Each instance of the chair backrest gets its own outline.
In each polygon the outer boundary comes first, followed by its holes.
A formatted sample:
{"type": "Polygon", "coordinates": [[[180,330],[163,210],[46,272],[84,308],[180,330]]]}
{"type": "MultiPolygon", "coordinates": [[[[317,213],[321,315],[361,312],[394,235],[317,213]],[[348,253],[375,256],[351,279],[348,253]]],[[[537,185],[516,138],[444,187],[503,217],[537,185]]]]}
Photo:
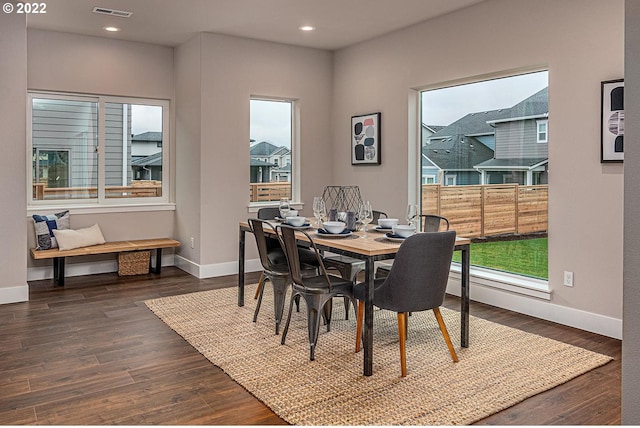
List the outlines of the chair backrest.
{"type": "Polygon", "coordinates": [[[419,216],[423,219],[422,220],[423,232],[428,232],[449,231],[449,222],[447,218],[438,215],[428,214],[424,214],[419,216]]]}
{"type": "Polygon", "coordinates": [[[272,220],[276,217],[280,215],[279,208],[275,207],[266,207],[258,209],[257,218],[259,219],[268,220],[272,220]]]}
{"type": "Polygon", "coordinates": [[[276,245],[280,245],[277,239],[267,237],[264,231],[264,227],[265,223],[269,227],[273,227],[268,221],[254,218],[249,218],[248,222],[253,234],[254,235],[260,259],[263,269],[268,270],[273,270],[273,267],[268,257],[269,242],[275,242],[276,245]]]}
{"type": "Polygon", "coordinates": [[[388,218],[388,216],[385,212],[374,210],[372,210],[373,217],[372,220],[372,224],[377,224],[379,217],[388,218]]]}
{"type": "MultiPolygon", "coordinates": [[[[304,286],[304,279],[302,273],[302,269],[298,249],[298,244],[296,238],[296,229],[286,225],[282,224],[276,227],[276,232],[282,244],[287,260],[292,281],[297,285],[304,286]]],[[[325,277],[328,287],[331,288],[331,284],[319,251],[309,234],[301,230],[297,231],[308,238],[311,248],[315,253],[321,275],[325,277]]]]}
{"type": "Polygon", "coordinates": [[[406,312],[428,310],[442,305],[446,289],[455,242],[456,232],[452,230],[444,232],[433,232],[417,233],[406,239],[401,245],[397,253],[390,272],[383,284],[375,290],[375,303],[382,308],[399,312],[406,312]]]}

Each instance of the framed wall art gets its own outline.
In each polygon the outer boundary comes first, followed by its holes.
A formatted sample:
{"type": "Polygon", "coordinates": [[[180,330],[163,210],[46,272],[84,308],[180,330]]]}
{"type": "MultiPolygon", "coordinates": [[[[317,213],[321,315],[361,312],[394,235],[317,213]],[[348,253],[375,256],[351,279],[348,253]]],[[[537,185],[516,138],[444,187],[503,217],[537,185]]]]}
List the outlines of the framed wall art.
{"type": "Polygon", "coordinates": [[[356,116],[352,116],[351,121],[351,161],[352,165],[379,165],[381,162],[381,112],[373,113],[356,116]]]}
{"type": "Polygon", "coordinates": [[[601,162],[623,162],[624,158],[624,80],[622,79],[601,82],[601,162]]]}

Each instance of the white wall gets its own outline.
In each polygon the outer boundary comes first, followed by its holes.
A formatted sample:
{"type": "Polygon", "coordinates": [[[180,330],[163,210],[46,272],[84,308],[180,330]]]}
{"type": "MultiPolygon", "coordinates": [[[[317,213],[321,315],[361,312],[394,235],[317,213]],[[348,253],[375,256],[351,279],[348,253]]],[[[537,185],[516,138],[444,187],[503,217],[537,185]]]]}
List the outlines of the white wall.
{"type": "Polygon", "coordinates": [[[0,26],[2,33],[0,40],[0,129],[2,141],[2,154],[0,158],[0,215],[2,219],[0,234],[2,241],[0,248],[0,304],[28,300],[28,294],[26,262],[27,256],[27,239],[23,229],[14,225],[23,224],[26,208],[26,199],[24,181],[26,174],[26,153],[24,147],[26,136],[26,98],[25,94],[27,66],[26,49],[27,40],[26,27],[26,19],[24,15],[1,13],[0,18],[0,26]]]}
{"type": "Polygon", "coordinates": [[[621,320],[622,316],[622,248],[623,166],[600,164],[600,81],[623,77],[624,1],[574,0],[489,0],[462,10],[338,51],[335,56],[334,78],[333,129],[334,182],[359,184],[364,198],[372,200],[372,205],[395,216],[402,216],[408,199],[408,168],[413,167],[407,145],[410,140],[409,125],[415,121],[415,88],[508,70],[544,65],[549,67],[549,127],[555,143],[550,146],[549,247],[549,284],[552,291],[551,304],[621,320]],[[382,166],[350,166],[348,132],[351,115],[382,111],[382,166]],[[574,288],[562,286],[563,270],[574,271],[574,288]]]}

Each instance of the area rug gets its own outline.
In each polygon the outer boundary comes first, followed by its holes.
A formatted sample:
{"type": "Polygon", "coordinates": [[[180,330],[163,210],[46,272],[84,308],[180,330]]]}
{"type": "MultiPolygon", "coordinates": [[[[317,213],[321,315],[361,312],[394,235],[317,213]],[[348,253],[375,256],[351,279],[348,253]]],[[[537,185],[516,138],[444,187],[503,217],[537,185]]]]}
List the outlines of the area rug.
{"type": "Polygon", "coordinates": [[[203,355],[289,423],[299,425],[466,425],[511,406],[527,398],[556,386],[610,361],[611,357],[497,324],[472,316],[470,322],[470,348],[459,347],[460,312],[442,308],[442,312],[460,361],[453,364],[432,311],[415,313],[410,317],[407,345],[408,376],[402,379],[400,372],[396,313],[375,309],[374,322],[373,376],[363,377],[363,353],[355,354],[355,315],[352,308],[350,319],[345,321],[342,299],[335,300],[330,333],[321,327],[314,361],[309,361],[309,345],[303,302],[299,313],[294,312],[286,344],[280,345],[281,336],[274,334],[272,294],[270,287],[266,290],[257,323],[253,322],[255,284],[246,287],[245,307],[237,307],[237,288],[229,288],[155,299],[144,302],[154,313],[203,355]]]}

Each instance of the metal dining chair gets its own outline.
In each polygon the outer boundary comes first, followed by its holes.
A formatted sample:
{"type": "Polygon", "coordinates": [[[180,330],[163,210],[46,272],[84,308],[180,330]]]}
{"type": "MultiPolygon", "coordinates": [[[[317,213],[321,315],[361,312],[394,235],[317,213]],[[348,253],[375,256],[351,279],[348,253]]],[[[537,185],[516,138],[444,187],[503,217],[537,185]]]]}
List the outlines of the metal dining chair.
{"type": "Polygon", "coordinates": [[[294,300],[298,296],[305,300],[307,311],[307,320],[310,350],[310,360],[314,361],[321,316],[324,315],[327,331],[330,331],[331,317],[331,307],[330,302],[333,297],[347,297],[356,305],[352,295],[353,285],[352,281],[327,273],[321,254],[310,235],[303,231],[297,232],[303,234],[311,245],[310,247],[315,253],[319,267],[319,273],[312,276],[303,275],[303,265],[300,260],[297,248],[296,229],[286,225],[277,225],[276,231],[282,242],[285,253],[287,257],[289,271],[293,285],[287,320],[282,334],[281,345],[285,343],[291,319],[294,300]]]}
{"type": "MultiPolygon", "coordinates": [[[[424,232],[429,232],[448,231],[450,224],[447,218],[438,215],[430,214],[422,214],[417,216],[421,218],[422,230],[424,232]]],[[[376,277],[383,277],[388,276],[391,269],[393,262],[379,265],[376,270],[376,277]]]]}
{"type": "MultiPolygon", "coordinates": [[[[395,260],[388,277],[375,279],[373,305],[379,308],[397,312],[401,370],[402,377],[407,376],[406,359],[406,340],[408,328],[408,313],[429,310],[433,311],[446,344],[454,362],[459,361],[454,349],[439,309],[444,299],[456,237],[456,231],[445,232],[430,232],[414,234],[402,243],[396,255],[395,260]]],[[[356,352],[360,351],[366,289],[366,283],[358,283],[354,288],[353,293],[358,302],[356,334],[356,352]]]]}
{"type": "Polygon", "coordinates": [[[388,215],[384,212],[376,210],[372,210],[372,215],[373,213],[372,220],[371,224],[377,224],[379,218],[383,217],[384,218],[388,218],[388,215]]]}
{"type": "MultiPolygon", "coordinates": [[[[269,257],[268,244],[269,239],[273,240],[274,238],[267,237],[264,231],[264,227],[268,227],[273,228],[274,226],[266,220],[258,219],[248,219],[249,226],[254,236],[263,270],[264,279],[259,286],[257,299],[258,299],[254,313],[253,322],[256,322],[260,309],[266,281],[271,281],[274,293],[274,303],[275,335],[279,334],[279,327],[281,323],[284,307],[286,294],[291,282],[289,270],[285,257],[284,262],[282,259],[274,261],[269,257]]],[[[317,271],[317,267],[302,263],[301,270],[306,275],[314,275],[317,271]]],[[[279,240],[275,239],[277,245],[282,250],[279,240]]]]}

